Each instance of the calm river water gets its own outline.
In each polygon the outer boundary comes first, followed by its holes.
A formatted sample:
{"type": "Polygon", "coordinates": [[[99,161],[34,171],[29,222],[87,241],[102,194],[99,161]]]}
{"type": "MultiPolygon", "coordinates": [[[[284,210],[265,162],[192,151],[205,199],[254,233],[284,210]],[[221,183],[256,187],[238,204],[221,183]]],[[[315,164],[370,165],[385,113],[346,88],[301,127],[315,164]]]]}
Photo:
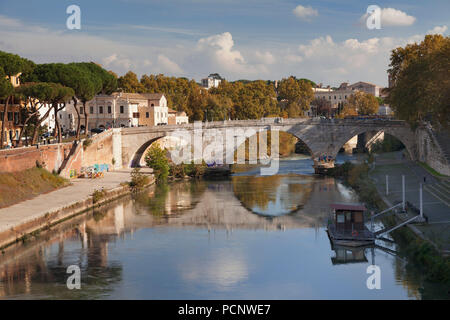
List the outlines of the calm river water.
{"type": "MultiPolygon", "coordinates": [[[[324,228],[330,211],[329,204],[333,202],[354,202],[358,200],[354,192],[334,179],[314,176],[310,160],[300,157],[281,161],[279,175],[259,177],[259,168],[254,168],[241,172],[226,180],[214,181],[186,181],[153,188],[140,195],[115,201],[108,206],[59,225],[28,243],[10,248],[0,255],[0,298],[110,299],[412,299],[421,298],[419,280],[405,271],[405,262],[386,249],[374,248],[351,250],[332,248],[324,228]],[[367,267],[373,263],[381,268],[381,290],[367,289],[367,267]],[[81,290],[69,290],[65,284],[69,276],[66,272],[69,265],[78,265],[81,269],[81,290]]],[[[385,247],[395,251],[395,244],[380,243],[385,247]]]]}

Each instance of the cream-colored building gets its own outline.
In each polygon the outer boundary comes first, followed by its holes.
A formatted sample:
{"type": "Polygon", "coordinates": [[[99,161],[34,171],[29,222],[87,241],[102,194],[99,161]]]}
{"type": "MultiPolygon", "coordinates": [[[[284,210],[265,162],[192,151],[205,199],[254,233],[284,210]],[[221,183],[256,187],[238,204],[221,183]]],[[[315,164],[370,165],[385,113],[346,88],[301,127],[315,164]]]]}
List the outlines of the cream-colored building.
{"type": "Polygon", "coordinates": [[[351,89],[360,91],[368,93],[374,95],[375,97],[379,97],[382,89],[384,89],[383,88],[377,85],[367,82],[359,81],[349,86],[351,89]]]}
{"type": "Polygon", "coordinates": [[[338,89],[334,90],[329,87],[327,88],[313,88],[315,98],[329,100],[333,108],[343,104],[355,91],[355,90],[349,87],[347,83],[342,83],[338,89]]]}
{"type": "MultiPolygon", "coordinates": [[[[98,95],[86,104],[86,110],[83,107],[81,102],[78,102],[78,108],[80,111],[81,125],[84,129],[85,119],[85,111],[88,113],[88,130],[95,128],[154,126],[162,124],[168,124],[168,117],[169,117],[166,97],[159,93],[151,94],[129,93],[117,92],[110,95],[98,95]]],[[[75,130],[78,117],[72,101],[65,108],[66,113],[61,115],[63,127],[67,130],[75,130]]]]}

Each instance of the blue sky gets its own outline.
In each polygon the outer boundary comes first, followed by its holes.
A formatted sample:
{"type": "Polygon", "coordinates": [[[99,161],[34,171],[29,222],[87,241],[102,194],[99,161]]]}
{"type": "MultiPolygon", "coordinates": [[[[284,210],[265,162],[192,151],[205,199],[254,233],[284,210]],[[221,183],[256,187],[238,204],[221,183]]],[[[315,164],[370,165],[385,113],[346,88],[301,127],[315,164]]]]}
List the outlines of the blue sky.
{"type": "Polygon", "coordinates": [[[309,78],[317,82],[334,85],[344,81],[354,82],[360,80],[386,85],[390,50],[406,43],[419,40],[429,32],[448,34],[450,1],[358,1],[224,0],[122,0],[68,1],[62,0],[20,1],[0,0],[0,50],[18,53],[39,63],[55,61],[95,61],[121,75],[130,69],[139,75],[146,73],[157,73],[199,79],[213,72],[218,72],[229,80],[242,79],[279,79],[292,75],[309,78]],[[370,4],[376,4],[382,9],[381,30],[369,30],[365,25],[364,14],[370,4]],[[81,9],[81,30],[67,30],[66,25],[66,7],[76,3],[81,9]]]}

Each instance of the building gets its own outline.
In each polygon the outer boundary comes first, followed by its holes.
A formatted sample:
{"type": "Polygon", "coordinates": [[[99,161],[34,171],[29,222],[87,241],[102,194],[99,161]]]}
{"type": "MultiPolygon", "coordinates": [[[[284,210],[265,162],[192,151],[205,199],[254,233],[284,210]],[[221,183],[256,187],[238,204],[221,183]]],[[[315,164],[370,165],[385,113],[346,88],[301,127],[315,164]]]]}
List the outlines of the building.
{"type": "Polygon", "coordinates": [[[218,87],[222,80],[223,80],[221,76],[219,74],[215,73],[216,74],[210,74],[208,77],[201,80],[202,81],[201,83],[204,88],[209,89],[213,87],[218,87]]]}
{"type": "Polygon", "coordinates": [[[169,125],[180,124],[184,124],[189,122],[188,119],[188,118],[185,112],[178,112],[175,110],[169,108],[168,113],[169,113],[168,122],[169,125]]]}
{"type": "MultiPolygon", "coordinates": [[[[147,94],[116,92],[110,95],[98,95],[86,103],[88,118],[88,131],[97,128],[107,128],[149,126],[153,126],[169,123],[169,114],[167,104],[167,100],[164,94],[158,93],[147,94]]],[[[63,130],[76,130],[78,116],[72,101],[69,102],[64,110],[58,114],[63,130]]],[[[78,102],[78,109],[80,110],[81,126],[84,130],[85,122],[85,111],[81,102],[78,102]]]]}
{"type": "Polygon", "coordinates": [[[314,93],[314,97],[318,99],[325,99],[330,101],[332,108],[336,108],[340,105],[343,105],[352,94],[355,93],[355,89],[353,89],[346,83],[342,83],[338,89],[334,90],[328,86],[327,88],[313,88],[314,93]]]}
{"type": "MultiPolygon", "coordinates": [[[[3,142],[4,146],[12,146],[17,143],[21,132],[22,132],[23,128],[22,109],[24,106],[23,102],[14,98],[14,95],[10,100],[8,104],[8,108],[6,116],[6,120],[4,126],[4,133],[3,131],[4,138],[3,142]]],[[[2,127],[2,123],[5,115],[4,113],[6,101],[6,99],[0,99],[0,128],[2,127]]],[[[20,85],[20,78],[21,72],[15,76],[11,76],[9,79],[14,88],[20,85]]]]}
{"type": "Polygon", "coordinates": [[[358,90],[364,92],[374,95],[375,97],[379,97],[380,95],[380,93],[383,88],[377,85],[371,83],[359,81],[349,86],[350,88],[354,90],[358,90]]]}

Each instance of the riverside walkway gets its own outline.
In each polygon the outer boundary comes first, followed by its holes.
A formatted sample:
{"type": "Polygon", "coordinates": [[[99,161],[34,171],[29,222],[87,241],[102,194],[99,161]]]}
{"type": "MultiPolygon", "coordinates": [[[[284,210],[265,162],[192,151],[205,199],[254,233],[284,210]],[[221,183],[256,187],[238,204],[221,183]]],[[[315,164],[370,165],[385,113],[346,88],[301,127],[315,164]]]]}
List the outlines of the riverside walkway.
{"type": "Polygon", "coordinates": [[[426,237],[435,243],[444,251],[450,252],[450,179],[445,177],[435,177],[417,163],[403,159],[402,152],[394,152],[392,153],[380,154],[376,156],[375,165],[374,169],[370,173],[370,177],[375,183],[380,194],[386,200],[393,205],[402,201],[402,175],[405,175],[405,199],[415,207],[420,209],[420,200],[419,193],[420,183],[423,183],[423,210],[424,214],[428,219],[428,224],[416,225],[416,228],[426,237]],[[389,175],[389,189],[388,194],[386,194],[386,175],[389,175]]]}
{"type": "Polygon", "coordinates": [[[112,172],[106,172],[103,178],[91,179],[72,179],[70,185],[46,194],[42,194],[32,199],[24,201],[8,207],[0,209],[0,234],[42,217],[48,213],[57,211],[90,198],[95,190],[111,190],[120,187],[121,183],[129,181],[131,169],[122,169],[112,172]]]}

